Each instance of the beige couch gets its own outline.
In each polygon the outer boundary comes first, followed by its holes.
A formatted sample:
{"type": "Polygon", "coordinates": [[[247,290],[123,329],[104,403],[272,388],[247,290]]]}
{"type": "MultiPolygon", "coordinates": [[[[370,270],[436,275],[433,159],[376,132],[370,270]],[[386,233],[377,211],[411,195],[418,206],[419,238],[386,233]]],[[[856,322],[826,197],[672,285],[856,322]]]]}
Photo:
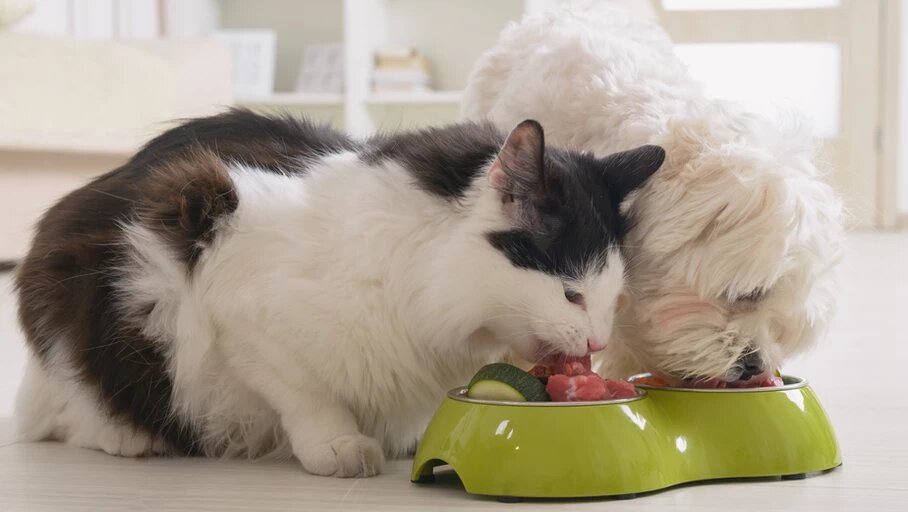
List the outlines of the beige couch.
{"type": "Polygon", "coordinates": [[[176,118],[204,115],[221,110],[233,101],[229,53],[216,42],[155,40],[131,43],[117,42],[97,42],[0,32],[0,140],[0,259],[21,257],[26,249],[31,227],[41,212],[62,194],[123,161],[148,138],[166,128],[176,118]]]}

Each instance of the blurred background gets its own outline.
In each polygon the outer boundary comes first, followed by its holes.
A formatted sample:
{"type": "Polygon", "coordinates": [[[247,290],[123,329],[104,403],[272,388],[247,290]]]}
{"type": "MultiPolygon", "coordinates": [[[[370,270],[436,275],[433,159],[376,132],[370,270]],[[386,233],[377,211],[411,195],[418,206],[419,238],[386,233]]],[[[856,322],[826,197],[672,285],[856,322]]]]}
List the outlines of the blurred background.
{"type": "MultiPolygon", "coordinates": [[[[310,116],[357,135],[457,121],[460,98],[474,59],[494,44],[501,29],[527,14],[553,7],[555,0],[0,0],[0,260],[19,259],[27,249],[31,227],[42,211],[65,192],[122,162],[150,137],[169,127],[174,119],[215,113],[230,105],[310,116]]],[[[677,53],[714,96],[740,101],[769,115],[792,108],[803,113],[823,140],[821,157],[835,186],[846,196],[852,229],[893,230],[908,225],[908,142],[908,100],[903,98],[908,60],[908,0],[624,0],[656,16],[675,41],[677,53]]]]}

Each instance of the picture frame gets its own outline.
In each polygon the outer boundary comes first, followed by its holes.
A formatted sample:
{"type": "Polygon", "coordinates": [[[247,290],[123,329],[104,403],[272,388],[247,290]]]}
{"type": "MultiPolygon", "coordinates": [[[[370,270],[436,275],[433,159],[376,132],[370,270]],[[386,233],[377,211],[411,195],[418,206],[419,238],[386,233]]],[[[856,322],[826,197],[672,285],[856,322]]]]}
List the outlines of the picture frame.
{"type": "Polygon", "coordinates": [[[331,43],[310,44],[305,48],[297,79],[295,91],[305,93],[327,93],[342,94],[344,90],[344,60],[343,43],[331,43]]]}
{"type": "Polygon", "coordinates": [[[226,47],[231,56],[234,93],[237,98],[260,98],[273,94],[274,86],[277,36],[275,30],[238,30],[233,29],[216,31],[213,36],[226,47]]]}

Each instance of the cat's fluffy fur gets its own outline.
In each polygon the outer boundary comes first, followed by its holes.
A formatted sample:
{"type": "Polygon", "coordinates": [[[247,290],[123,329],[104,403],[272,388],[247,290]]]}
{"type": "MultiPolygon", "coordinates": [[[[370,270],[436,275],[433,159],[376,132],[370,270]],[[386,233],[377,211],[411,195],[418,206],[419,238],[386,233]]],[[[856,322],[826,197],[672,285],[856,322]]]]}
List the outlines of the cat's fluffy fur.
{"type": "Polygon", "coordinates": [[[20,430],[25,439],[55,439],[116,454],[195,453],[217,456],[296,456],[311,473],[341,476],[371,475],[380,470],[384,454],[396,456],[412,450],[432,412],[447,390],[465,383],[480,365],[501,358],[508,348],[529,359],[550,351],[580,356],[606,342],[624,275],[617,249],[624,231],[618,204],[661,165],[664,152],[651,146],[601,159],[545,147],[538,123],[522,122],[506,140],[491,126],[470,123],[360,142],[302,121],[262,117],[244,110],[189,122],[160,136],[124,165],[65,197],[41,219],[32,248],[16,274],[21,322],[33,354],[18,400],[20,430]]]}
{"type": "Polygon", "coordinates": [[[630,201],[633,226],[626,241],[632,301],[617,320],[618,330],[605,354],[605,372],[620,377],[643,368],[671,377],[735,379],[779,366],[789,357],[810,347],[823,333],[833,312],[837,291],[835,275],[842,236],[840,200],[815,169],[810,138],[805,133],[750,114],[737,105],[708,98],[674,54],[667,34],[657,25],[604,1],[591,8],[571,7],[531,17],[504,30],[496,47],[482,56],[473,69],[461,108],[465,119],[490,119],[502,127],[528,116],[541,120],[550,139],[563,146],[605,154],[644,143],[660,144],[668,152],[665,168],[630,201]]]}

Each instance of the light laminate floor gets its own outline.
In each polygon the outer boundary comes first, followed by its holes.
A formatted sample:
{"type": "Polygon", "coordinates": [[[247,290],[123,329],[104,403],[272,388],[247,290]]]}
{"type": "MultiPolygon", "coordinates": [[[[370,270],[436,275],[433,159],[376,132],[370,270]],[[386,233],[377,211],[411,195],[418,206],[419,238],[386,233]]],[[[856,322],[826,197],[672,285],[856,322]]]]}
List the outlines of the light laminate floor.
{"type": "Polygon", "coordinates": [[[452,477],[431,486],[415,486],[408,481],[409,460],[392,461],[382,476],[360,480],[343,480],[308,476],[293,463],[258,463],[193,459],[123,459],[52,443],[16,444],[12,434],[12,399],[21,371],[23,354],[5,278],[0,278],[0,419],[0,511],[39,510],[398,510],[505,510],[529,508],[624,511],[659,510],[773,511],[908,510],[908,331],[908,234],[854,234],[849,237],[839,315],[826,341],[808,357],[792,362],[785,372],[809,378],[836,426],[844,456],[844,466],[829,474],[800,481],[728,483],[682,487],[628,501],[589,500],[579,501],[533,501],[512,505],[466,495],[452,477]]]}

